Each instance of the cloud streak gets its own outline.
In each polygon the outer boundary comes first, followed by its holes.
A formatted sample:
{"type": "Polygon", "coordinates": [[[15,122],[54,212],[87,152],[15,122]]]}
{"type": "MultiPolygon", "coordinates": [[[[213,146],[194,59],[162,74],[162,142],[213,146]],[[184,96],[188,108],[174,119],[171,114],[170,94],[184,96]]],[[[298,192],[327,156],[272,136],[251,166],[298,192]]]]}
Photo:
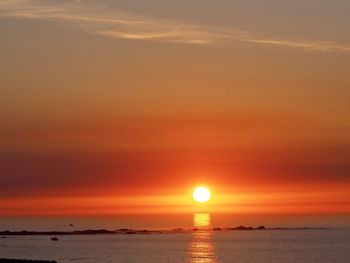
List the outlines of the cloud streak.
{"type": "Polygon", "coordinates": [[[49,1],[37,0],[2,0],[0,3],[0,16],[14,17],[32,19],[39,19],[49,21],[56,21],[71,26],[78,27],[90,33],[113,38],[174,43],[204,45],[208,45],[238,42],[267,46],[289,48],[312,51],[335,52],[350,52],[350,45],[335,42],[315,41],[301,41],[284,39],[267,36],[248,31],[235,28],[204,26],[195,25],[171,20],[157,19],[120,10],[110,8],[107,4],[102,1],[85,1],[77,0],[73,1],[63,0],[59,1],[53,0],[49,1]]]}

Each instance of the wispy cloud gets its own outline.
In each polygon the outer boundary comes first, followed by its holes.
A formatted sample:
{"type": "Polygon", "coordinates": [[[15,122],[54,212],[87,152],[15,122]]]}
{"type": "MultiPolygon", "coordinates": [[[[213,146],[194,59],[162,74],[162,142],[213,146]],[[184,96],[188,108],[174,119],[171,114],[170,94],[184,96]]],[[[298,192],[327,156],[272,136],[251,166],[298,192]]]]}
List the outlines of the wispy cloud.
{"type": "Polygon", "coordinates": [[[237,42],[242,42],[266,46],[272,46],[305,50],[331,52],[350,52],[350,45],[335,42],[315,41],[305,41],[291,40],[268,36],[248,31],[235,28],[204,26],[182,23],[177,21],[157,19],[124,11],[125,10],[112,9],[102,1],[86,0],[88,1],[76,0],[72,1],[64,0],[2,0],[0,3],[0,16],[6,16],[33,19],[37,19],[57,21],[72,26],[78,27],[90,33],[101,35],[114,38],[177,43],[204,45],[237,42]]]}
{"type": "Polygon", "coordinates": [[[247,38],[238,39],[241,41],[258,44],[264,45],[277,46],[289,48],[301,49],[308,50],[316,51],[333,52],[350,52],[350,44],[343,44],[329,41],[329,42],[322,41],[316,42],[318,41],[299,41],[287,40],[275,38],[254,38],[254,36],[251,36],[247,38]]]}
{"type": "Polygon", "coordinates": [[[121,10],[111,9],[100,1],[44,1],[22,0],[5,0],[0,3],[0,14],[7,16],[25,18],[50,20],[57,21],[79,27],[91,33],[117,38],[141,40],[146,40],[181,43],[210,44],[220,41],[225,38],[230,38],[221,33],[215,32],[211,29],[204,29],[201,27],[168,20],[160,20],[135,14],[121,10]]]}

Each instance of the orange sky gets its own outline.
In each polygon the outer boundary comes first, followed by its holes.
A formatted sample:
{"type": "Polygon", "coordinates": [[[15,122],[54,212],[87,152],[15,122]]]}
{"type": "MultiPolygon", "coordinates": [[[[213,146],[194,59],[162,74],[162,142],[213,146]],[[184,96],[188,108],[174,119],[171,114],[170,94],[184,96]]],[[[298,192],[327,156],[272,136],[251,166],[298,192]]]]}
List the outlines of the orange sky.
{"type": "Polygon", "coordinates": [[[349,98],[350,40],[348,36],[349,6],[339,1],[329,4],[326,0],[296,1],[270,1],[271,9],[257,0],[247,6],[246,1],[201,1],[201,8],[197,8],[195,1],[151,1],[147,4],[131,0],[121,3],[114,1],[97,3],[86,1],[4,1],[0,3],[0,62],[0,215],[65,214],[187,213],[203,210],[226,213],[309,213],[350,214],[350,151],[349,98]],[[205,184],[212,188],[214,198],[207,207],[199,207],[191,200],[191,190],[197,184],[205,184]]]}

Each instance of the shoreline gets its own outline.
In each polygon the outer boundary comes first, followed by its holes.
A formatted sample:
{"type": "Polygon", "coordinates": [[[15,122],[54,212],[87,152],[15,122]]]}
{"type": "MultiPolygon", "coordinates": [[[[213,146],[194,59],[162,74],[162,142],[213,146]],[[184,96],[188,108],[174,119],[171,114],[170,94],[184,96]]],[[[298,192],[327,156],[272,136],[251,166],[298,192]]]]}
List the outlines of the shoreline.
{"type": "Polygon", "coordinates": [[[166,234],[187,233],[199,231],[213,231],[217,232],[221,231],[223,232],[238,231],[264,231],[287,230],[318,230],[327,229],[327,228],[297,227],[289,228],[291,227],[282,227],[266,228],[265,226],[253,227],[240,226],[236,227],[224,227],[202,228],[178,228],[166,230],[151,230],[143,229],[143,230],[123,228],[123,229],[110,230],[104,229],[92,229],[69,231],[29,231],[25,230],[21,231],[10,231],[6,230],[4,231],[0,231],[1,238],[5,238],[8,236],[25,236],[32,235],[51,236],[58,235],[56,236],[71,235],[100,235],[104,234],[115,235],[120,234],[124,235],[137,234],[166,234]]]}

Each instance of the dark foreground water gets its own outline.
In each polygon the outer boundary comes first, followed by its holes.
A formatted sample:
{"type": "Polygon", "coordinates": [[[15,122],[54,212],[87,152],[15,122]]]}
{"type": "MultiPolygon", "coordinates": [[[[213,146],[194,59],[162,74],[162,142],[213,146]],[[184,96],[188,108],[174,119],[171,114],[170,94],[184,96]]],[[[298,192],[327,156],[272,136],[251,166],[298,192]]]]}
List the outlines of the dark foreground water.
{"type": "Polygon", "coordinates": [[[0,257],[56,260],[61,263],[72,262],[90,263],[97,262],[106,263],[133,262],[137,263],[178,262],[210,263],[217,262],[249,262],[253,263],[260,262],[293,263],[297,262],[314,263],[337,262],[346,263],[350,262],[350,231],[338,229],[324,229],[322,230],[276,230],[254,231],[200,231],[189,233],[167,234],[133,235],[60,236],[57,242],[50,241],[50,236],[13,236],[5,238],[0,238],[0,257]]]}

